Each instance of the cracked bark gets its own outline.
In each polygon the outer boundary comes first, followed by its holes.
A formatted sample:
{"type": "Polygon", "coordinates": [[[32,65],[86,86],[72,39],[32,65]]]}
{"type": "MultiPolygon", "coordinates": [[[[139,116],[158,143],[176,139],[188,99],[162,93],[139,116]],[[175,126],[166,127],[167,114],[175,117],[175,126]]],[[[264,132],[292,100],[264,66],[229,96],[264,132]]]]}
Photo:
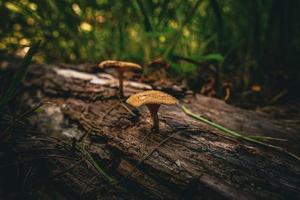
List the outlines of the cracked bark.
{"type": "MultiPolygon", "coordinates": [[[[225,137],[217,130],[188,117],[177,107],[162,107],[159,112],[160,124],[160,133],[151,134],[146,140],[142,139],[151,129],[150,115],[144,109],[140,110],[139,115],[133,115],[121,106],[117,107],[107,114],[107,110],[120,101],[115,97],[118,91],[117,81],[108,76],[100,80],[96,80],[89,76],[77,75],[62,70],[61,66],[32,66],[25,83],[27,90],[23,97],[28,104],[41,99],[47,98],[56,104],[44,106],[42,112],[37,113],[32,121],[41,131],[48,132],[49,136],[57,136],[63,139],[62,134],[77,137],[86,132],[90,133],[85,141],[88,150],[93,156],[115,180],[121,180],[120,184],[115,189],[107,189],[112,187],[100,178],[96,178],[86,189],[88,181],[96,176],[96,172],[90,170],[86,167],[83,174],[78,175],[79,165],[56,181],[68,189],[73,195],[78,196],[82,193],[86,196],[92,198],[103,195],[107,195],[107,191],[122,192],[123,197],[114,197],[124,199],[144,198],[151,199],[205,199],[209,198],[224,199],[281,199],[285,198],[296,199],[300,197],[300,173],[299,162],[283,154],[267,148],[225,137]],[[98,190],[99,182],[108,185],[105,190],[98,190]],[[173,134],[175,135],[157,148],[157,144],[173,134]],[[143,162],[138,162],[148,156],[143,162]]],[[[218,100],[197,95],[184,97],[181,101],[195,112],[227,127],[246,134],[263,135],[291,139],[287,145],[291,150],[298,154],[299,135],[299,127],[295,121],[274,119],[266,115],[233,107],[218,100]]],[[[126,96],[152,87],[132,82],[125,83],[124,91],[126,96]]],[[[64,168],[66,160],[50,160],[50,173],[64,168]]]]}

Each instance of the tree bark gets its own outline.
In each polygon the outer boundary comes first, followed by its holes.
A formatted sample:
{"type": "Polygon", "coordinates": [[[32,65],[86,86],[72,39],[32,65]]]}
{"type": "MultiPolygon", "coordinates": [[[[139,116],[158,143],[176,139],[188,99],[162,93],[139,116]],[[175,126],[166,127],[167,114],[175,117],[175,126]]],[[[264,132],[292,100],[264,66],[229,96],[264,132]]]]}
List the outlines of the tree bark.
{"type": "MultiPolygon", "coordinates": [[[[79,139],[83,135],[88,133],[85,139],[77,144],[84,143],[87,150],[105,171],[116,181],[110,185],[102,175],[86,165],[77,165],[54,180],[77,197],[81,195],[90,198],[96,197],[118,199],[285,199],[296,199],[300,197],[300,173],[299,162],[285,154],[268,148],[226,137],[218,130],[189,117],[178,107],[172,107],[162,106],[159,112],[160,124],[160,132],[151,134],[145,138],[151,130],[151,123],[150,116],[147,110],[143,108],[139,111],[135,110],[127,105],[119,104],[120,100],[116,99],[118,81],[110,75],[96,75],[63,68],[58,66],[32,66],[25,81],[26,91],[21,99],[29,105],[44,99],[53,102],[42,107],[41,111],[32,116],[31,121],[40,131],[49,134],[41,137],[55,137],[60,139],[55,142],[43,142],[34,138],[30,147],[22,145],[18,148],[24,152],[32,152],[32,148],[48,145],[56,146],[60,141],[67,141],[71,137],[79,139]],[[105,189],[99,187],[100,182],[106,185],[105,189]]],[[[297,146],[299,142],[299,125],[294,121],[275,119],[265,114],[245,110],[228,105],[220,100],[210,98],[199,95],[186,95],[179,101],[195,112],[215,122],[245,134],[260,135],[285,138],[293,141],[286,143],[294,153],[299,153],[297,146]]],[[[73,156],[73,160],[68,161],[57,158],[48,159],[50,173],[55,174],[80,160],[79,154],[70,150],[65,150],[65,155],[73,156]]],[[[125,96],[154,87],[148,85],[135,82],[124,81],[124,92],[125,96]]]]}

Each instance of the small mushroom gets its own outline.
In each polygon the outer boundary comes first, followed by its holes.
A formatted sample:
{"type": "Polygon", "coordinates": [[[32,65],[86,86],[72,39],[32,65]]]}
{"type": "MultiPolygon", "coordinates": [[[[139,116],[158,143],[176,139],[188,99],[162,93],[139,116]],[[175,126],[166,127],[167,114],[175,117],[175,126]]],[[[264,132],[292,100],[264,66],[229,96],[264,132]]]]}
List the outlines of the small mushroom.
{"type": "Polygon", "coordinates": [[[99,67],[104,69],[105,68],[113,68],[117,70],[119,77],[119,90],[121,99],[124,96],[123,91],[123,74],[124,72],[132,69],[136,69],[140,70],[141,68],[141,66],[137,64],[129,62],[119,61],[110,60],[106,60],[98,64],[99,67]]]}
{"type": "Polygon", "coordinates": [[[152,130],[156,132],[159,132],[159,123],[158,112],[160,105],[164,104],[165,105],[177,105],[179,101],[175,98],[163,92],[154,90],[149,90],[132,95],[128,98],[126,102],[130,105],[136,108],[137,108],[143,105],[146,105],[150,113],[152,119],[153,125],[152,130]]]}

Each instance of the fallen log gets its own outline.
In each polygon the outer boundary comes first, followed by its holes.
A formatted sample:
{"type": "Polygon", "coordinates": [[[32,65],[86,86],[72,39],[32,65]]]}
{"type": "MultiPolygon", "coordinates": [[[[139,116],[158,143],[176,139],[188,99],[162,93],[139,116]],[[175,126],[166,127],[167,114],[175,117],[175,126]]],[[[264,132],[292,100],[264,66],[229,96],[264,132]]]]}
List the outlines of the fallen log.
{"type": "MultiPolygon", "coordinates": [[[[86,167],[84,173],[77,173],[83,166],[77,165],[71,170],[63,174],[57,181],[75,196],[83,196],[93,198],[109,194],[113,191],[117,194],[124,194],[123,199],[145,198],[150,199],[205,199],[209,198],[224,199],[298,199],[300,195],[300,172],[299,161],[280,152],[264,147],[227,137],[218,130],[191,118],[181,111],[181,107],[162,107],[159,116],[161,120],[160,132],[151,134],[145,139],[145,135],[150,132],[149,114],[144,110],[137,111],[129,107],[121,106],[120,101],[116,96],[117,90],[117,80],[110,75],[99,75],[81,72],[72,69],[64,69],[58,66],[32,66],[25,81],[26,91],[21,99],[29,105],[45,99],[53,103],[42,106],[42,111],[37,113],[32,117],[31,122],[42,132],[49,133],[44,137],[69,138],[76,138],[81,141],[83,135],[88,134],[84,140],[76,144],[80,145],[85,144],[86,149],[114,180],[114,184],[104,180],[104,176],[86,167]],[[99,189],[99,182],[106,184],[106,189],[99,189]]],[[[267,115],[257,113],[230,106],[219,100],[197,95],[187,95],[180,101],[195,112],[200,114],[213,121],[245,134],[261,135],[284,138],[293,141],[289,144],[294,153],[298,153],[299,135],[299,126],[295,121],[289,122],[271,118],[267,115]]],[[[49,171],[54,174],[77,161],[63,161],[59,159],[49,159],[49,171]]],[[[124,83],[126,96],[136,92],[153,88],[145,84],[128,81],[124,83]]],[[[36,140],[32,140],[32,148],[46,144],[36,140]]],[[[23,145],[19,147],[23,152],[32,151],[23,145]]]]}

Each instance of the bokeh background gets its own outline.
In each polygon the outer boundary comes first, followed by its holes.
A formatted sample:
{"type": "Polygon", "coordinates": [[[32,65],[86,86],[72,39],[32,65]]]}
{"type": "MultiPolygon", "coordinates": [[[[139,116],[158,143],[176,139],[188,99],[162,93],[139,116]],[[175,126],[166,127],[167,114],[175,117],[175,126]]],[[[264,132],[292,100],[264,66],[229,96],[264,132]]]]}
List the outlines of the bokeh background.
{"type": "Polygon", "coordinates": [[[38,39],[42,39],[43,44],[38,54],[35,58],[35,62],[44,63],[66,62],[71,63],[96,63],[104,59],[113,59],[130,60],[144,65],[147,73],[147,65],[156,60],[162,60],[168,63],[168,72],[170,76],[182,78],[193,83],[196,90],[201,88],[196,80],[209,70],[219,82],[228,81],[232,84],[236,91],[268,91],[269,98],[285,90],[290,91],[299,86],[300,38],[300,1],[294,0],[285,1],[279,0],[247,0],[243,1],[231,0],[100,0],[0,0],[0,55],[2,60],[9,59],[24,55],[30,45],[38,39]]]}

